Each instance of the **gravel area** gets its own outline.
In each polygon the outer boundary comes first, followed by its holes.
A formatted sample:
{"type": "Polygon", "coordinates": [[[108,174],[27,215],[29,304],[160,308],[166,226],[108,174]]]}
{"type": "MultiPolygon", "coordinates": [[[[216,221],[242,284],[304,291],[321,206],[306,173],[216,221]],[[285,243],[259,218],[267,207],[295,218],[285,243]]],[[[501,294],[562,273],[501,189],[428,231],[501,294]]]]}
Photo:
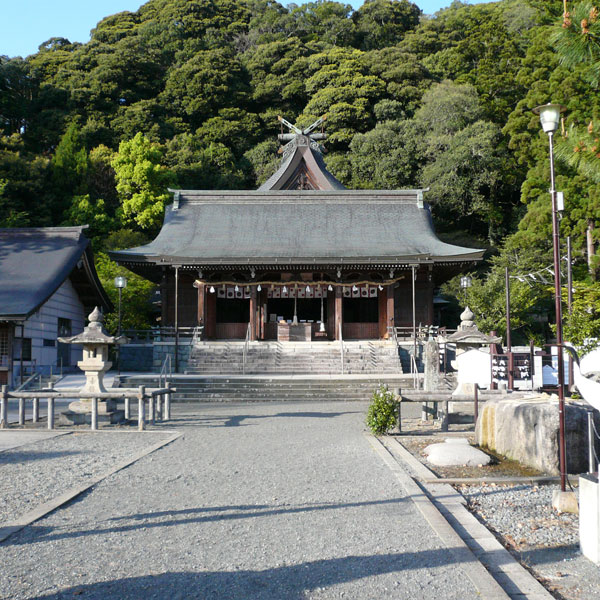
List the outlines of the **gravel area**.
{"type": "Polygon", "coordinates": [[[483,520],[505,543],[507,547],[556,597],[571,600],[591,600],[600,599],[600,568],[584,557],[579,550],[579,523],[577,515],[556,513],[552,508],[552,493],[560,487],[556,485],[490,485],[477,486],[456,486],[467,500],[469,508],[483,520]]]}
{"type": "Polygon", "coordinates": [[[88,432],[71,433],[45,440],[38,441],[0,452],[0,524],[5,525],[45,502],[57,497],[63,492],[72,487],[84,484],[88,480],[107,471],[112,467],[147,447],[171,435],[166,433],[109,432],[88,432]]]}
{"type": "MultiPolygon", "coordinates": [[[[521,484],[516,485],[489,483],[472,485],[468,484],[454,486],[466,498],[469,508],[503,543],[508,550],[557,598],[567,600],[600,600],[600,568],[583,556],[579,550],[579,515],[559,514],[552,508],[552,492],[560,488],[557,484],[547,485],[521,484]]],[[[513,461],[502,460],[486,467],[434,467],[427,462],[422,450],[429,445],[442,441],[446,436],[442,433],[400,438],[402,445],[439,477],[493,477],[534,476],[540,474],[513,461]]],[[[473,442],[473,435],[466,432],[464,436],[473,442]]]]}
{"type": "Polygon", "coordinates": [[[103,481],[86,494],[0,544],[0,590],[5,598],[164,599],[200,598],[294,600],[344,598],[362,600],[370,598],[469,600],[480,597],[469,576],[469,563],[459,564],[421,515],[397,479],[363,434],[366,403],[339,403],[176,406],[174,423],[186,435],[103,481]]]}

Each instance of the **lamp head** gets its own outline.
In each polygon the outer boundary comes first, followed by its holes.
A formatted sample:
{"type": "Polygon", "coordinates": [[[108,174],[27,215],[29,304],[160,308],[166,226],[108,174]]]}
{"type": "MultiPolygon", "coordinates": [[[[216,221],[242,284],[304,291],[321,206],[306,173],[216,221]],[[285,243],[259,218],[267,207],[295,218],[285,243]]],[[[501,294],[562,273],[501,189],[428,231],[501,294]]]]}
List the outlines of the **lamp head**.
{"type": "Polygon", "coordinates": [[[127,279],[123,276],[117,276],[114,280],[114,284],[116,288],[121,289],[125,288],[127,285],[127,279]]]}
{"type": "Polygon", "coordinates": [[[548,134],[553,133],[557,130],[560,122],[560,114],[566,111],[566,107],[559,104],[548,103],[537,107],[533,109],[534,114],[539,115],[543,131],[548,134]]]}

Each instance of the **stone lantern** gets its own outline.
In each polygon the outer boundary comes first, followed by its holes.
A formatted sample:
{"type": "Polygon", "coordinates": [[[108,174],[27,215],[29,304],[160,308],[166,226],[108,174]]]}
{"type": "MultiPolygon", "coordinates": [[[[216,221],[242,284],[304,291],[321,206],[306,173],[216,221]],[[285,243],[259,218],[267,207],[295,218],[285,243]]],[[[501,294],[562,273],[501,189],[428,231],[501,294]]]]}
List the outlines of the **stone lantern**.
{"type": "Polygon", "coordinates": [[[474,321],[474,314],[467,306],[460,316],[461,323],[456,332],[446,338],[444,342],[456,344],[456,361],[452,361],[452,366],[458,369],[458,386],[453,393],[453,397],[464,397],[473,398],[475,384],[482,385],[484,378],[491,378],[491,372],[490,355],[481,351],[482,347],[501,343],[501,338],[486,335],[480,331],[474,321]]]}
{"type": "MultiPolygon", "coordinates": [[[[87,394],[101,394],[109,392],[104,386],[103,377],[113,364],[108,359],[109,344],[124,344],[129,340],[124,336],[109,336],[103,329],[103,316],[97,306],[88,317],[89,323],[80,334],[74,336],[57,338],[59,342],[69,344],[81,344],[83,348],[83,359],[76,364],[84,373],[86,378],[85,383],[80,392],[87,394]]],[[[69,404],[69,412],[64,413],[65,417],[75,424],[81,424],[91,420],[91,398],[83,398],[69,404]]],[[[116,403],[114,399],[99,398],[98,405],[98,421],[107,421],[111,423],[115,423],[123,420],[123,411],[116,411],[116,403]]]]}

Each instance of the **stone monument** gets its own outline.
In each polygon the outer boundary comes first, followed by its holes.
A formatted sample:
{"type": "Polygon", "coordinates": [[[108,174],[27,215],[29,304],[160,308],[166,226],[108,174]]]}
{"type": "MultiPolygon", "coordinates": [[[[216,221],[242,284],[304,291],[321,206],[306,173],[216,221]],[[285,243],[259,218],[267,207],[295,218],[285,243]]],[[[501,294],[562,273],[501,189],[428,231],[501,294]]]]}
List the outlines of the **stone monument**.
{"type": "MultiPolygon", "coordinates": [[[[105,374],[113,364],[108,359],[109,344],[124,344],[129,340],[124,336],[110,336],[103,330],[103,316],[97,306],[88,317],[89,323],[80,334],[69,337],[59,337],[58,341],[62,343],[83,345],[83,359],[76,364],[84,373],[86,378],[85,383],[79,393],[90,394],[100,394],[107,393],[103,380],[105,374]]],[[[62,413],[66,419],[74,424],[82,424],[91,421],[91,413],[92,397],[82,398],[69,404],[69,411],[62,413]]],[[[117,410],[115,399],[98,398],[98,420],[113,423],[121,422],[124,418],[123,410],[117,410]]]]}

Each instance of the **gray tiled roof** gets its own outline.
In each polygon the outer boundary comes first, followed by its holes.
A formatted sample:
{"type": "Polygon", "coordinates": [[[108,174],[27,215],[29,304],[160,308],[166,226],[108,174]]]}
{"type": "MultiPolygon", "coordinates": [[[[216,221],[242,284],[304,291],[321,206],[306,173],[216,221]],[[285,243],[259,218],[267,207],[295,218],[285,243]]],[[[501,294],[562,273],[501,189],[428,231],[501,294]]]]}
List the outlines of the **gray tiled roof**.
{"type": "Polygon", "coordinates": [[[344,262],[349,263],[380,263],[391,264],[409,261],[460,262],[480,259],[484,251],[445,244],[435,234],[428,205],[422,201],[422,190],[387,191],[345,190],[323,191],[288,191],[178,191],[179,204],[167,208],[163,228],[155,240],[145,246],[111,253],[112,257],[122,263],[221,264],[287,264],[344,262]]]}
{"type": "Polygon", "coordinates": [[[83,234],[83,227],[55,228],[18,228],[0,229],[0,319],[13,320],[25,319],[34,312],[51,296],[82,261],[81,266],[86,273],[78,278],[86,281],[86,288],[91,289],[89,298],[105,308],[110,308],[111,304],[101,286],[94,269],[89,248],[89,241],[83,234]]]}

